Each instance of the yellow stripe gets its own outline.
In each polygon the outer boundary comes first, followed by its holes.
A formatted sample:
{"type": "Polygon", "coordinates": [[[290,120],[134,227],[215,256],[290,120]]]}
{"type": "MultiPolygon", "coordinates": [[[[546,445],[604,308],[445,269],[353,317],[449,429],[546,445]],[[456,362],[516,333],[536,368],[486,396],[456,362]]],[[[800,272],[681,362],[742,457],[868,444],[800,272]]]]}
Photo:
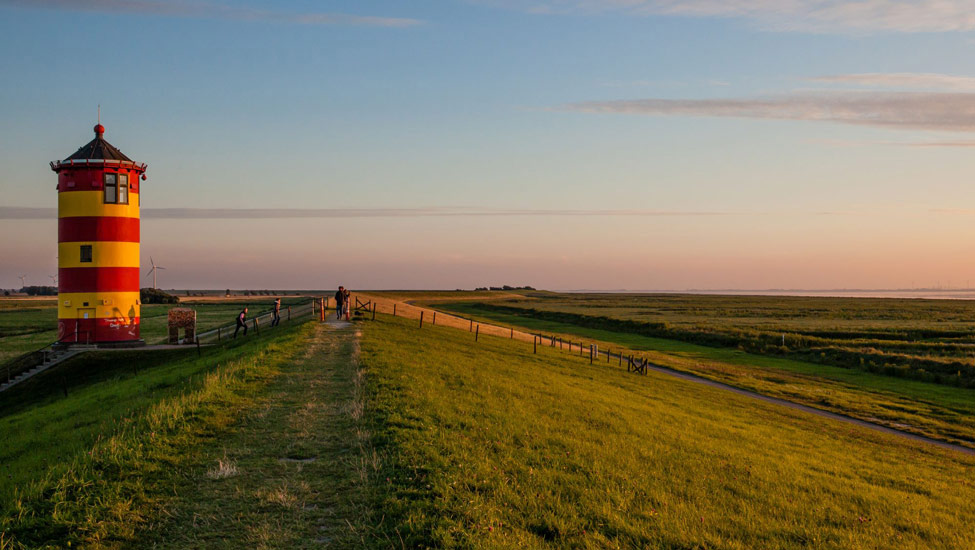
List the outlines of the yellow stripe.
{"type": "Polygon", "coordinates": [[[111,217],[139,217],[139,194],[130,192],[129,197],[129,204],[104,204],[104,191],[69,191],[59,193],[59,218],[88,216],[111,217]]]}
{"type": "Polygon", "coordinates": [[[63,268],[86,267],[140,267],[139,249],[140,243],[134,242],[98,241],[100,242],[70,242],[58,244],[58,267],[63,268]],[[92,262],[81,262],[81,246],[92,245],[92,262]]]}
{"type": "Polygon", "coordinates": [[[132,317],[139,317],[141,308],[138,302],[140,298],[140,292],[92,292],[90,293],[62,293],[58,295],[58,318],[65,319],[83,318],[83,312],[79,312],[80,309],[95,310],[94,318],[123,318],[127,320],[132,317]],[[83,305],[87,302],[87,306],[83,305]]]}

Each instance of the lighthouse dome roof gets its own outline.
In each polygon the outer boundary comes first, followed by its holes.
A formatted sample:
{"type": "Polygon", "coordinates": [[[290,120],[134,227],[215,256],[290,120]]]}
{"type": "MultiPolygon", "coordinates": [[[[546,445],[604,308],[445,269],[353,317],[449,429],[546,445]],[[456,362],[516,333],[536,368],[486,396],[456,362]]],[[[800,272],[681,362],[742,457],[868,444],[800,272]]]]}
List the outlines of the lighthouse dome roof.
{"type": "Polygon", "coordinates": [[[108,160],[127,161],[132,162],[132,159],[123,154],[120,150],[110,144],[103,137],[105,127],[98,123],[94,128],[96,136],[93,140],[80,148],[73,154],[66,158],[65,161],[72,160],[108,160]]]}

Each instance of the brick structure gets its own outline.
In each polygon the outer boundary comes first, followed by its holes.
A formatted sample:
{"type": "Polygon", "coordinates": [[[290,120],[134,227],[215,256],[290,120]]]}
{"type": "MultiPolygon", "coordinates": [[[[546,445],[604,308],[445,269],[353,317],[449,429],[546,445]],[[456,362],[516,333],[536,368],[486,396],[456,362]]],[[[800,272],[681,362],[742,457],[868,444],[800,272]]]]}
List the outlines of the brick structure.
{"type": "Polygon", "coordinates": [[[169,339],[170,344],[179,344],[179,329],[184,329],[184,342],[190,344],[195,342],[196,338],[196,311],[188,308],[171,308],[168,313],[169,339]]]}

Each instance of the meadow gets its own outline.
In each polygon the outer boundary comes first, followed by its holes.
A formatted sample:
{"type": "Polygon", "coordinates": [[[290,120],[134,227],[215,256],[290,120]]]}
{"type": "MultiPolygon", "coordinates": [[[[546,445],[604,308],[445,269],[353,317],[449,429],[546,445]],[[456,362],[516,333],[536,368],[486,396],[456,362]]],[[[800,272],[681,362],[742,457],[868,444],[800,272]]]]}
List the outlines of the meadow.
{"type": "Polygon", "coordinates": [[[78,380],[67,396],[39,393],[31,400],[0,403],[1,432],[21,434],[18,454],[2,459],[21,474],[16,498],[4,497],[0,548],[118,547],[319,547],[324,540],[366,548],[411,547],[464,548],[895,548],[965,548],[975,544],[972,471],[975,458],[794,411],[659,374],[639,376],[544,346],[535,355],[529,343],[484,335],[475,343],[467,332],[379,314],[376,322],[360,321],[359,361],[363,383],[361,408],[348,409],[355,364],[321,367],[336,355],[331,333],[312,322],[231,345],[210,358],[171,357],[138,373],[108,372],[99,380],[78,380]],[[28,430],[47,441],[80,431],[88,433],[62,449],[28,441],[28,430]],[[332,517],[342,518],[342,532],[315,533],[318,525],[332,517]],[[319,457],[318,463],[290,465],[278,456],[319,457]],[[336,413],[362,420],[335,423],[336,413]],[[225,477],[214,465],[232,465],[225,477]],[[345,389],[333,395],[326,389],[336,384],[345,389]],[[367,437],[366,454],[354,450],[367,437]],[[111,412],[92,405],[111,402],[111,412]]]}
{"type": "Polygon", "coordinates": [[[964,548],[975,546],[974,512],[968,504],[975,495],[972,457],[829,421],[662,375],[637,376],[544,346],[535,356],[529,343],[484,336],[475,344],[470,333],[437,326],[418,329],[414,320],[384,318],[363,328],[362,357],[370,387],[367,408],[383,463],[375,496],[389,523],[383,529],[401,537],[403,547],[474,548],[964,548]]]}
{"type": "Polygon", "coordinates": [[[489,303],[461,302],[435,302],[435,308],[470,318],[578,341],[596,342],[602,348],[634,352],[660,365],[763,394],[807,405],[913,433],[975,448],[975,390],[871,372],[867,370],[797,360],[786,357],[750,353],[736,347],[715,347],[650,336],[629,324],[620,327],[605,318],[544,312],[489,303]]]}
{"type": "MultiPolygon", "coordinates": [[[[57,303],[55,298],[43,299],[0,299],[0,367],[8,360],[49,345],[57,339],[57,303]]],[[[184,298],[178,307],[188,307],[197,310],[198,332],[233,323],[236,315],[245,304],[250,306],[250,315],[270,310],[274,297],[256,296],[249,299],[220,300],[184,298]]],[[[164,343],[168,336],[168,312],[174,305],[148,304],[141,307],[140,325],[141,337],[149,344],[164,343]]],[[[288,297],[281,299],[284,306],[307,302],[307,298],[288,297]]]]}
{"type": "Polygon", "coordinates": [[[179,465],[193,460],[200,444],[236,420],[236,412],[253,405],[246,390],[265,385],[282,363],[303,352],[305,339],[304,326],[294,322],[259,336],[253,335],[209,348],[204,355],[184,351],[91,353],[42,374],[17,387],[17,391],[0,393],[0,433],[5,441],[0,451],[4,474],[0,480],[0,548],[120,547],[151,519],[158,520],[158,508],[172,494],[171,487],[179,477],[179,465]]]}
{"type": "Polygon", "coordinates": [[[495,307],[520,308],[528,316],[568,322],[704,345],[736,348],[761,355],[787,357],[812,362],[965,387],[975,387],[975,301],[866,298],[652,294],[562,294],[546,292],[525,292],[520,298],[491,302],[495,307]]]}

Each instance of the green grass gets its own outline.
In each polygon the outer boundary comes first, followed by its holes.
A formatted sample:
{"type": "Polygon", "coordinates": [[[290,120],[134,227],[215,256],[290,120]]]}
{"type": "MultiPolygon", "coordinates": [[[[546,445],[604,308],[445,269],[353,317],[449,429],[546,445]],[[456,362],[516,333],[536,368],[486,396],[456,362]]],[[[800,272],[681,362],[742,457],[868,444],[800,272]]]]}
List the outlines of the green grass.
{"type": "Polygon", "coordinates": [[[607,347],[649,352],[643,354],[659,364],[768,395],[793,401],[970,447],[975,447],[975,390],[882,375],[865,371],[752,354],[735,349],[712,347],[630,333],[594,328],[486,307],[476,303],[438,303],[437,308],[477,319],[549,334],[574,335],[587,340],[594,339],[607,347]]]}
{"type": "MultiPolygon", "coordinates": [[[[962,454],[828,420],[663,375],[637,376],[548,348],[484,335],[476,343],[468,332],[381,315],[363,324],[358,367],[354,340],[312,322],[237,344],[238,355],[191,367],[184,356],[131,375],[123,368],[96,381],[79,375],[67,398],[52,395],[0,405],[0,422],[15,416],[56,422],[46,441],[85,427],[72,425],[68,416],[97,418],[129,393],[142,395],[118,406],[119,419],[106,413],[93,438],[19,488],[17,499],[3,501],[0,549],[19,548],[298,548],[334,547],[777,549],[808,548],[965,548],[975,546],[972,471],[975,459],[962,454]],[[174,376],[165,387],[143,384],[148,378],[170,376],[178,368],[200,370],[185,386],[174,376]],[[280,458],[317,460],[298,464],[280,458]]],[[[36,466],[53,453],[41,446],[16,459],[36,466]]]]}
{"type": "MultiPolygon", "coordinates": [[[[0,300],[0,363],[51,344],[57,339],[57,309],[56,300],[0,300]]],[[[251,317],[261,311],[269,310],[273,301],[272,297],[254,297],[253,302],[235,301],[222,302],[216,301],[190,302],[181,306],[152,304],[141,306],[140,335],[147,343],[163,343],[168,337],[168,310],[174,307],[188,307],[197,310],[198,332],[233,323],[236,315],[245,305],[249,305],[251,317]]],[[[307,302],[308,298],[285,298],[281,301],[284,306],[307,302]]]]}
{"type": "Polygon", "coordinates": [[[952,385],[975,387],[975,300],[927,300],[903,299],[655,294],[562,294],[543,292],[526,292],[524,296],[499,302],[505,306],[533,310],[540,314],[559,315],[567,320],[573,317],[602,318],[618,327],[627,326],[644,334],[714,346],[737,347],[756,353],[860,369],[952,385]]]}
{"type": "Polygon", "coordinates": [[[96,354],[33,380],[0,402],[0,430],[5,442],[0,448],[4,479],[0,480],[1,548],[59,548],[69,543],[112,548],[134,539],[171,496],[171,488],[178,479],[178,465],[193,458],[195,449],[235,420],[237,412],[252,404],[252,393],[274,376],[281,363],[303,351],[306,334],[297,324],[207,350],[205,356],[164,354],[96,354]],[[68,396],[58,395],[62,382],[68,386],[68,396]]]}
{"type": "Polygon", "coordinates": [[[967,548],[975,546],[972,469],[975,461],[970,457],[823,419],[661,375],[636,376],[543,347],[533,356],[531,344],[483,336],[476,345],[468,333],[440,327],[417,329],[413,321],[383,317],[382,322],[366,325],[361,351],[371,391],[367,409],[377,444],[385,456],[383,476],[390,478],[375,496],[386,517],[383,531],[402,538],[404,547],[471,548],[764,548],[967,548]]]}
{"type": "Polygon", "coordinates": [[[370,508],[365,493],[379,459],[373,455],[362,413],[363,377],[356,361],[356,343],[351,330],[334,330],[317,323],[308,336],[306,352],[281,366],[280,373],[256,396],[256,403],[224,433],[208,443],[196,462],[182,467],[182,479],[164,520],[131,546],[159,549],[174,548],[359,548],[368,543],[370,526],[381,521],[381,513],[370,508]]]}

